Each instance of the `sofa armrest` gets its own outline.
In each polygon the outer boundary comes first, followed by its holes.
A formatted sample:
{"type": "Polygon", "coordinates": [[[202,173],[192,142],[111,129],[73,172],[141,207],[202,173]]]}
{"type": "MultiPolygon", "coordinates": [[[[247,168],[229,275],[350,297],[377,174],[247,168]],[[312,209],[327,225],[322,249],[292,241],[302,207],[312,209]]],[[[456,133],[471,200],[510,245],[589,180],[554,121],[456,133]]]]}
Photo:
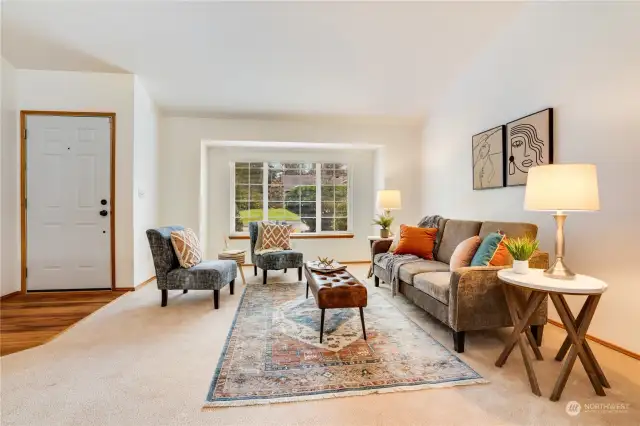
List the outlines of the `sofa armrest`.
{"type": "Polygon", "coordinates": [[[389,249],[392,243],[392,240],[378,240],[380,241],[375,241],[372,246],[371,253],[372,262],[376,254],[382,253],[386,253],[389,249]]]}
{"type": "MultiPolygon", "coordinates": [[[[507,266],[498,267],[488,266],[484,267],[463,267],[452,272],[450,284],[449,307],[449,324],[456,331],[488,329],[513,325],[512,324],[501,283],[497,276],[498,271],[511,267],[507,266]]],[[[545,300],[539,307],[532,320],[532,324],[545,324],[547,317],[547,304],[545,300]]],[[[545,263],[548,264],[548,254],[541,252],[536,258],[532,257],[533,263],[532,267],[543,267],[545,263]]],[[[530,293],[522,289],[517,289],[525,298],[530,293]]]]}

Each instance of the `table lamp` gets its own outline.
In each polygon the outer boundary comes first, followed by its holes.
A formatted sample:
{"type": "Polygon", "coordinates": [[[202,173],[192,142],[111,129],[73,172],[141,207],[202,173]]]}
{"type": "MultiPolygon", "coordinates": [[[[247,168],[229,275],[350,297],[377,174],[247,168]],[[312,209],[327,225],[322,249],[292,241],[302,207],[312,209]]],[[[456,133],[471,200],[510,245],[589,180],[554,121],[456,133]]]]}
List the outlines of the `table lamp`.
{"type": "Polygon", "coordinates": [[[378,208],[383,209],[386,216],[389,216],[391,210],[396,210],[401,209],[401,194],[399,190],[379,190],[377,193],[377,204],[378,208]]]}
{"type": "Polygon", "coordinates": [[[564,250],[565,246],[563,229],[566,218],[565,211],[599,211],[599,199],[596,166],[589,164],[555,164],[535,167],[529,169],[526,187],[524,206],[526,210],[545,211],[555,211],[554,218],[557,226],[555,247],[556,255],[555,261],[551,267],[545,271],[544,275],[552,278],[570,280],[576,276],[564,262],[564,250]]]}

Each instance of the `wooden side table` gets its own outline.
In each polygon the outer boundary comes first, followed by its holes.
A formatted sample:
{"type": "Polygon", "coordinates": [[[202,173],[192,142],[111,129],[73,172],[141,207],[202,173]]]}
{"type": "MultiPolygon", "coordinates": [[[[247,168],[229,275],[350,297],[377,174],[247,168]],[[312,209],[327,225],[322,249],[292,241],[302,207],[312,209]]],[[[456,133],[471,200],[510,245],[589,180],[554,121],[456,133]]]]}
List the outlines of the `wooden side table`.
{"type": "Polygon", "coordinates": [[[244,265],[245,261],[246,250],[231,250],[227,251],[224,251],[218,254],[218,260],[232,260],[236,261],[239,270],[242,278],[243,283],[246,287],[246,281],[242,266],[244,265]]]}
{"type": "Polygon", "coordinates": [[[502,367],[517,343],[520,349],[533,393],[540,396],[540,390],[531,360],[526,349],[527,339],[537,359],[542,360],[542,357],[529,328],[531,318],[546,295],[550,297],[568,334],[555,359],[562,362],[568,352],[550,397],[551,401],[558,401],[561,395],[577,357],[579,357],[597,395],[606,396],[603,387],[611,388],[585,337],[601,296],[607,290],[607,284],[595,278],[579,274],[572,280],[562,280],[545,277],[542,269],[532,269],[529,274],[515,274],[511,268],[498,271],[498,277],[503,283],[503,288],[514,327],[513,332],[506,342],[505,347],[495,363],[497,367],[502,367]],[[586,295],[587,298],[577,318],[574,317],[563,295],[586,295]],[[513,290],[514,286],[533,291],[526,302],[513,290]]]}
{"type": "MultiPolygon", "coordinates": [[[[384,237],[376,236],[369,236],[367,237],[370,243],[370,249],[372,252],[373,245],[376,241],[387,240],[393,240],[394,238],[395,237],[382,238],[384,237]]],[[[371,263],[370,268],[367,275],[367,278],[370,278],[373,274],[373,263],[371,263]]]]}

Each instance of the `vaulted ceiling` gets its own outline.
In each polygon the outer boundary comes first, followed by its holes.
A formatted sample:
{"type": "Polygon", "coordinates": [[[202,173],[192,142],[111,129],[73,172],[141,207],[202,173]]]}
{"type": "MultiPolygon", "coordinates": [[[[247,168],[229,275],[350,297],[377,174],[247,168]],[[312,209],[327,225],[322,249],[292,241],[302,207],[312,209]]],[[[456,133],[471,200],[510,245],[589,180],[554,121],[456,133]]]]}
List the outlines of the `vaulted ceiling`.
{"type": "Polygon", "coordinates": [[[3,1],[3,28],[2,55],[18,68],[131,73],[139,75],[152,96],[161,107],[176,110],[253,113],[278,113],[424,116],[454,78],[491,39],[514,18],[523,5],[518,2],[386,2],[356,3],[289,2],[285,3],[261,2],[106,1],[3,1]]]}

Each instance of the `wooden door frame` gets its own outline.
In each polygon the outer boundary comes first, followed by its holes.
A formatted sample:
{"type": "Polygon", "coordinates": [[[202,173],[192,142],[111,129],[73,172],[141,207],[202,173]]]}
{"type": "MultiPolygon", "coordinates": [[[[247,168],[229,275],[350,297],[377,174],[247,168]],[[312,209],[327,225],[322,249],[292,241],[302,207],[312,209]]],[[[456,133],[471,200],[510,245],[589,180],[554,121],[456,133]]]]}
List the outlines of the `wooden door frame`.
{"type": "Polygon", "coordinates": [[[27,263],[27,244],[26,239],[27,223],[25,199],[26,199],[26,167],[27,163],[26,152],[26,119],[28,115],[39,116],[64,116],[87,117],[110,117],[110,216],[111,236],[110,240],[111,268],[111,290],[116,290],[115,240],[115,198],[116,194],[115,189],[116,119],[116,113],[109,112],[61,111],[31,110],[20,110],[20,207],[21,229],[21,293],[26,295],[27,291],[26,275],[27,263]]]}

